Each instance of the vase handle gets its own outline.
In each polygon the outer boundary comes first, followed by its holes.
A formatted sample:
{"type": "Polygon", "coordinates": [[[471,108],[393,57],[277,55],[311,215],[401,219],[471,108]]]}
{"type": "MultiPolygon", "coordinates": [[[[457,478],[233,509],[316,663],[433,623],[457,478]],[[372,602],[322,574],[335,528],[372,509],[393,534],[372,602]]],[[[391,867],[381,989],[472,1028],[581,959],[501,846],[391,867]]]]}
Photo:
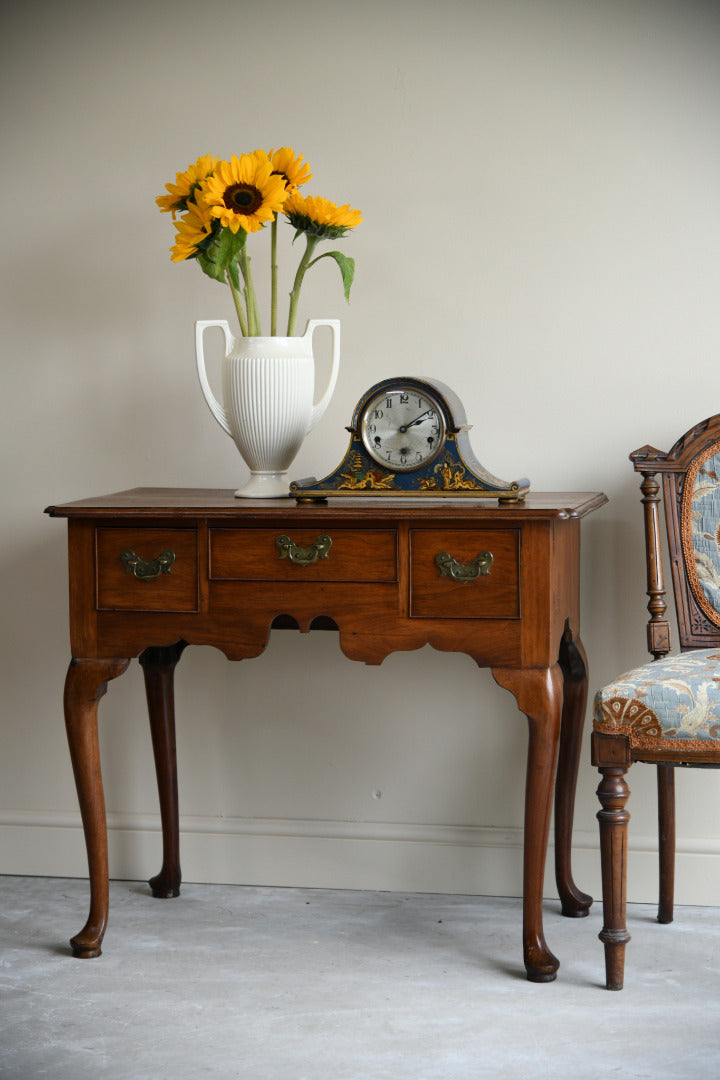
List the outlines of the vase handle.
{"type": "Polygon", "coordinates": [[[197,370],[202,391],[206,401],[214,417],[226,433],[232,437],[232,433],[227,412],[215,397],[210,387],[206,372],[203,344],[203,337],[205,329],[209,327],[219,327],[224,331],[226,355],[231,352],[234,342],[227,320],[200,320],[195,322],[195,337],[197,370]]]}
{"type": "Polygon", "coordinates": [[[321,398],[313,407],[307,432],[311,431],[324,414],[334,391],[338,375],[340,355],[340,321],[336,319],[314,319],[308,321],[305,337],[310,339],[315,329],[321,326],[327,326],[331,328],[333,340],[332,365],[327,387],[321,398]]]}

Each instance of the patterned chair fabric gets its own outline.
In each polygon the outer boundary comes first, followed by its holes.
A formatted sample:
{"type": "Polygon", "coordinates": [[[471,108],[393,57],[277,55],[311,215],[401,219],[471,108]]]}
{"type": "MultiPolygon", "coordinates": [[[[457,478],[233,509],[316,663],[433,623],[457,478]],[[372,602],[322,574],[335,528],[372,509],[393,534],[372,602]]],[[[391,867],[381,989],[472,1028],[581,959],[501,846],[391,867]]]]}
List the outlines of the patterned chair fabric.
{"type": "Polygon", "coordinates": [[[672,748],[674,744],[685,753],[710,748],[715,740],[720,750],[720,648],[691,651],[648,663],[628,672],[598,692],[594,702],[594,729],[607,734],[628,734],[631,747],[672,748]]]}
{"type": "Polygon", "coordinates": [[[702,609],[711,622],[720,625],[720,448],[716,445],[710,448],[710,456],[701,459],[689,470],[686,489],[689,506],[683,508],[684,522],[689,520],[689,528],[685,533],[690,539],[689,550],[684,551],[689,580],[692,590],[702,609]]]}

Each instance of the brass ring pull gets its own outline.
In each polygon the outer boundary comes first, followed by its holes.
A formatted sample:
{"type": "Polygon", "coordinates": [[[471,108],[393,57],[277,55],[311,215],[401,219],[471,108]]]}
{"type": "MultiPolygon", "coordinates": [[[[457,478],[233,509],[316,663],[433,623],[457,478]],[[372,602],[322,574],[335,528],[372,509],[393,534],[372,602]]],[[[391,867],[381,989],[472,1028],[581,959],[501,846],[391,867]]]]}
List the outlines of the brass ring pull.
{"type": "Polygon", "coordinates": [[[308,566],[314,563],[319,559],[326,559],[333,541],[328,534],[320,534],[312,545],[305,547],[298,545],[285,534],[281,534],[276,538],[275,543],[280,559],[289,558],[292,563],[302,566],[308,566]]]}
{"type": "Polygon", "coordinates": [[[174,552],[168,549],[161,552],[157,558],[147,561],[141,559],[129,548],[121,553],[120,558],[127,573],[131,573],[140,580],[146,581],[154,579],[164,574],[169,574],[176,558],[174,552]]]}
{"type": "Polygon", "coordinates": [[[435,562],[439,569],[439,576],[449,576],[455,581],[462,583],[468,583],[476,579],[481,575],[489,575],[494,555],[489,551],[481,551],[471,562],[464,564],[459,562],[447,552],[440,552],[435,557],[435,562]]]}

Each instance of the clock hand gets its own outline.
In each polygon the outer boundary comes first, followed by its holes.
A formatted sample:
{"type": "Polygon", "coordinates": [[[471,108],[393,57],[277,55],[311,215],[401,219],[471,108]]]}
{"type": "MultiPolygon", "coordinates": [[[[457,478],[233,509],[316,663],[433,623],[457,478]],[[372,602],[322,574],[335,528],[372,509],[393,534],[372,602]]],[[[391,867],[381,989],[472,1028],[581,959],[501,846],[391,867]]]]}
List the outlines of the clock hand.
{"type": "Polygon", "coordinates": [[[433,410],[428,409],[411,422],[408,426],[409,427],[419,423],[423,421],[427,418],[432,414],[433,410]]]}
{"type": "Polygon", "coordinates": [[[400,427],[399,430],[401,433],[405,433],[408,429],[410,427],[423,421],[431,415],[433,410],[429,409],[417,417],[412,421],[407,424],[400,427]]]}

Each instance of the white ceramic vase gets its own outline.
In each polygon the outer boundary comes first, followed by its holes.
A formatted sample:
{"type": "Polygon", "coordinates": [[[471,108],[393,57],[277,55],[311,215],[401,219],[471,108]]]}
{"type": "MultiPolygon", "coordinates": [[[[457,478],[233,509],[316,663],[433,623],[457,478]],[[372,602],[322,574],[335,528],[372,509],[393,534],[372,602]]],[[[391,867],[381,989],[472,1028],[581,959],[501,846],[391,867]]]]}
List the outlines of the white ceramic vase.
{"type": "Polygon", "coordinates": [[[335,387],[339,367],[340,325],[338,320],[310,320],[302,337],[234,337],[226,320],[200,320],[195,323],[197,368],[203,394],[213,415],[225,432],[231,436],[251,472],[249,482],[235,493],[236,497],[259,498],[287,496],[289,491],[288,471],[304,439],[324,414],[335,387]],[[203,346],[203,334],[207,327],[221,327],[225,336],[226,353],[222,366],[222,405],[217,401],[208,383],[203,346]],[[312,345],[313,331],[320,326],[331,327],[333,340],[331,372],[326,389],[319,401],[314,402],[315,366],[312,345]]]}

